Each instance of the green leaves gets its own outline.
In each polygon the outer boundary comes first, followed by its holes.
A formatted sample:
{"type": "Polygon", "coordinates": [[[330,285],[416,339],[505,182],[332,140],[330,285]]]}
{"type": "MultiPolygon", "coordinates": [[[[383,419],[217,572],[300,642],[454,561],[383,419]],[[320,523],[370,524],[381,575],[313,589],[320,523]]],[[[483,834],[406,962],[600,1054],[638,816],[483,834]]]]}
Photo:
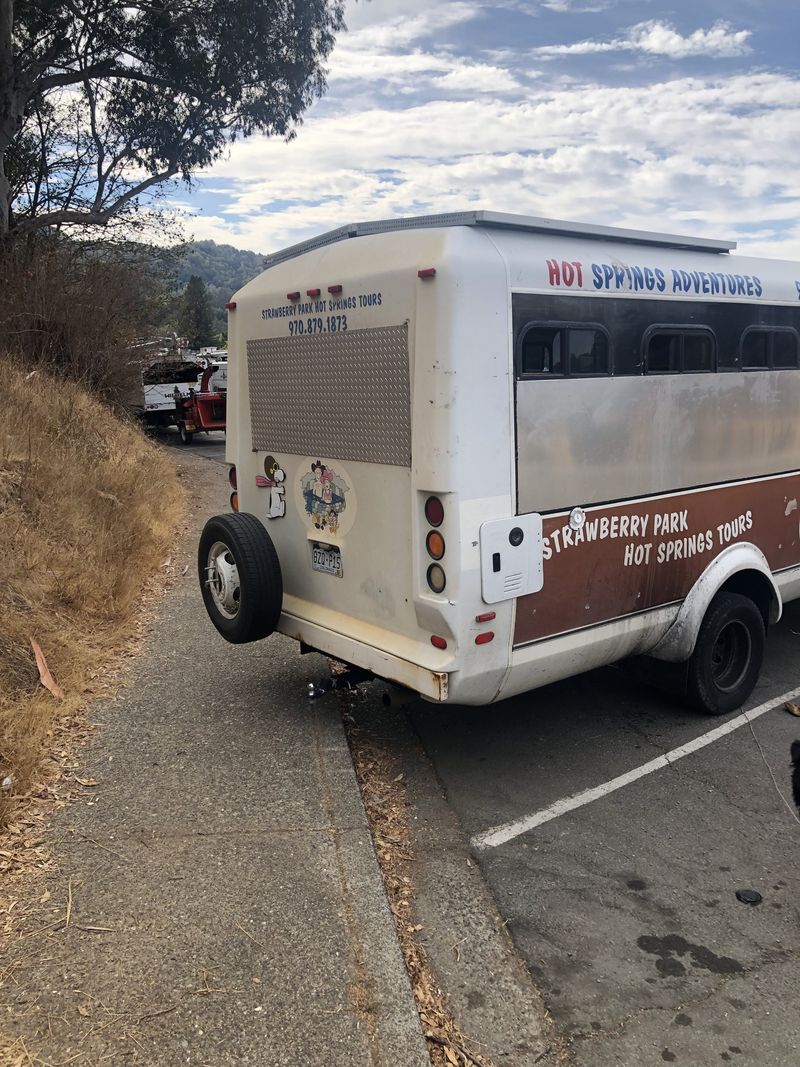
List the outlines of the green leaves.
{"type": "MultiPolygon", "coordinates": [[[[14,226],[21,229],[83,222],[104,225],[155,184],[174,176],[188,178],[220,157],[234,138],[260,133],[290,137],[307,106],[325,90],[324,64],[343,25],[341,0],[49,0],[16,4],[13,38],[15,96],[0,95],[0,130],[11,129],[20,141],[14,164],[28,166],[27,184],[15,202],[14,226]],[[51,120],[46,144],[37,118],[47,107],[51,120]],[[62,116],[61,125],[54,132],[52,115],[62,116]],[[57,181],[43,183],[45,171],[57,181]],[[132,177],[132,167],[147,175],[132,177]]],[[[11,139],[0,134],[0,163],[11,139]]],[[[9,216],[0,196],[0,220],[9,216]]]]}
{"type": "Polygon", "coordinates": [[[188,281],[183,297],[179,326],[180,335],[187,339],[189,348],[196,350],[212,343],[214,339],[211,311],[205,284],[199,276],[193,274],[188,281]]]}

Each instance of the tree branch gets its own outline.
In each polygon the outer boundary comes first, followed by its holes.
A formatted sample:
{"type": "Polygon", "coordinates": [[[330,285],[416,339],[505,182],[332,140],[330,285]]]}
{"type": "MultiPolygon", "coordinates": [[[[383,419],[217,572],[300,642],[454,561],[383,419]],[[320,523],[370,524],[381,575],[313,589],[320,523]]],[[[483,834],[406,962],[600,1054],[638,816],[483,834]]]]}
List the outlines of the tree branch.
{"type": "Polygon", "coordinates": [[[132,186],[108,207],[101,210],[62,209],[44,214],[35,218],[21,219],[15,228],[16,232],[25,233],[49,227],[58,227],[71,224],[82,225],[105,226],[128,203],[155,185],[176,176],[180,169],[179,165],[171,165],[169,169],[149,177],[145,180],[132,186]]]}
{"type": "Polygon", "coordinates": [[[93,210],[100,210],[102,204],[105,184],[103,170],[105,155],[105,146],[98,133],[97,124],[96,97],[88,78],[84,83],[84,88],[89,106],[90,131],[97,151],[96,166],[96,181],[97,187],[93,210]]]}

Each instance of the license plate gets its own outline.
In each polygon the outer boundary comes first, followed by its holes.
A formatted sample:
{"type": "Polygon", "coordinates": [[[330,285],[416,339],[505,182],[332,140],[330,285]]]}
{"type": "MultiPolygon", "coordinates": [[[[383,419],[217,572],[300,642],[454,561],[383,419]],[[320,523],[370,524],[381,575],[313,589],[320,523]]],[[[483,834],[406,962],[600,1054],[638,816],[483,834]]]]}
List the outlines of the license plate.
{"type": "Polygon", "coordinates": [[[330,574],[341,578],[343,575],[340,549],[335,546],[324,546],[316,543],[312,543],[312,569],[319,572],[330,574]]]}

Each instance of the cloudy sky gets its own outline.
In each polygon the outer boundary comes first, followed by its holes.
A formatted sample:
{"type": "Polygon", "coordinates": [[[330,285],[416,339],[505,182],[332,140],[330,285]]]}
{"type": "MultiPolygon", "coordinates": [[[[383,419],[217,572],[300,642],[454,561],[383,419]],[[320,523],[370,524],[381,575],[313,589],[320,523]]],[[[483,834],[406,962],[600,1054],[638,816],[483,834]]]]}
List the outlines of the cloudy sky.
{"type": "Polygon", "coordinates": [[[254,138],[233,147],[229,157],[201,176],[191,193],[177,188],[173,201],[186,212],[186,233],[265,253],[347,222],[467,208],[479,208],[739,240],[741,252],[800,260],[800,8],[783,0],[680,0],[670,6],[641,0],[348,0],[347,25],[330,60],[328,93],[309,110],[294,142],[254,138]]]}

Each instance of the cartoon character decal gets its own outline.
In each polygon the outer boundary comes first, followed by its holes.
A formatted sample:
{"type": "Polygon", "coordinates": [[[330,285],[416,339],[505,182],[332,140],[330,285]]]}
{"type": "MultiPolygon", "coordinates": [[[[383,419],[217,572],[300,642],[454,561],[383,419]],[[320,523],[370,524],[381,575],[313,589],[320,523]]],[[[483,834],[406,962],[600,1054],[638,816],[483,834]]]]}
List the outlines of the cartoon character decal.
{"type": "Polygon", "coordinates": [[[305,511],[315,529],[334,535],[340,532],[341,518],[348,505],[347,495],[350,491],[350,486],[343,475],[327,464],[318,459],[310,464],[310,469],[300,476],[300,485],[305,511]]]}
{"type": "Polygon", "coordinates": [[[263,482],[257,479],[257,484],[262,484],[270,489],[270,497],[267,517],[271,519],[283,517],[286,509],[285,496],[285,473],[274,456],[267,456],[264,461],[265,477],[263,482]]]}

